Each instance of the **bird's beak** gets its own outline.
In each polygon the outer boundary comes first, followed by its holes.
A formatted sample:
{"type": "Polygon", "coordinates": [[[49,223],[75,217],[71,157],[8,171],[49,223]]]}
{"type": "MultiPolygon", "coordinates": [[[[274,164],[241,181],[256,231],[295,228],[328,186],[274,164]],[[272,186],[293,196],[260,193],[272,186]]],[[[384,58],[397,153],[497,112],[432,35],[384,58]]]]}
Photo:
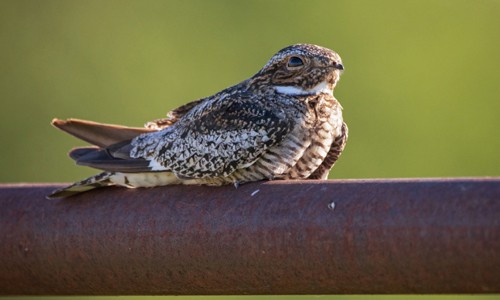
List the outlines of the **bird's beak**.
{"type": "Polygon", "coordinates": [[[335,68],[339,70],[344,70],[344,66],[342,64],[338,63],[336,64],[335,64],[334,68],[335,68]]]}

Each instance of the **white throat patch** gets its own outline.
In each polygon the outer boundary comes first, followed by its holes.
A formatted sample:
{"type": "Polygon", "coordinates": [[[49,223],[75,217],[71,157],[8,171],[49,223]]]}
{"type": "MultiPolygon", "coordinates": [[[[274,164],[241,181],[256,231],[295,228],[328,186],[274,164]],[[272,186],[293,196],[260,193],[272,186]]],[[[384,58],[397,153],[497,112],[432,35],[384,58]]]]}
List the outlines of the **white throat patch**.
{"type": "Polygon", "coordinates": [[[333,90],[329,88],[328,87],[327,83],[324,81],[314,87],[308,90],[305,90],[301,88],[293,86],[276,86],[275,88],[276,92],[281,93],[279,94],[294,95],[316,95],[321,93],[325,93],[331,95],[333,95],[333,90]]]}

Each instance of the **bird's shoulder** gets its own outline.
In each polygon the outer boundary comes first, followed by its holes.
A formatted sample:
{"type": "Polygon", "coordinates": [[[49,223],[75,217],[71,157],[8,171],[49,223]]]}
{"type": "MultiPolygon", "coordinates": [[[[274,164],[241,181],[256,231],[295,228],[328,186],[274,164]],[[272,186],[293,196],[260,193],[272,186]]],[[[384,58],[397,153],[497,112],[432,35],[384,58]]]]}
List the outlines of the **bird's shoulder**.
{"type": "Polygon", "coordinates": [[[167,113],[165,118],[156,119],[146,123],[145,126],[146,128],[156,130],[161,130],[170,126],[174,124],[180,120],[193,109],[207,102],[211,102],[225,96],[238,93],[238,91],[243,90],[246,85],[246,81],[238,84],[227,88],[213,95],[203,98],[192,101],[182,105],[168,112],[167,113]]]}
{"type": "Polygon", "coordinates": [[[205,100],[204,98],[187,103],[172,110],[167,113],[165,118],[156,119],[145,124],[145,127],[149,129],[160,130],[168,127],[172,125],[178,121],[187,113],[193,108],[195,107],[205,100]]]}

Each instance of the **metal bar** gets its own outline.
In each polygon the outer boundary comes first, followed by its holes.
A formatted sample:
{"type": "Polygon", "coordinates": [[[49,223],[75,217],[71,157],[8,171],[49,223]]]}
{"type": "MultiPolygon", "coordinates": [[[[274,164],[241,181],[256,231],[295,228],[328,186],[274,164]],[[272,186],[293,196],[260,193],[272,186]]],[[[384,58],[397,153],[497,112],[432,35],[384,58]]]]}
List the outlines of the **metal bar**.
{"type": "Polygon", "coordinates": [[[239,187],[200,187],[176,186],[146,189],[104,188],[61,200],[46,200],[45,195],[60,185],[0,185],[0,295],[129,295],[266,294],[478,293],[500,293],[500,178],[468,179],[351,180],[286,182],[282,181],[246,184],[239,187]]]}

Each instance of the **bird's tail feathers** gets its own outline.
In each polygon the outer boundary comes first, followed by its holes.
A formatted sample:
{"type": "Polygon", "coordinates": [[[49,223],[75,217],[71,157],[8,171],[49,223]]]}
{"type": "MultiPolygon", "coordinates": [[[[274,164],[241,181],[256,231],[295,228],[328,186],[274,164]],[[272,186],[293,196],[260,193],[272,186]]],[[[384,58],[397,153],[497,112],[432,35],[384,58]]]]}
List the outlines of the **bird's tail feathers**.
{"type": "Polygon", "coordinates": [[[47,197],[48,199],[63,198],[71,196],[87,191],[97,188],[102,187],[109,186],[115,184],[110,180],[114,173],[112,172],[104,172],[99,174],[85,179],[63,188],[54,191],[49,195],[47,197]]]}

